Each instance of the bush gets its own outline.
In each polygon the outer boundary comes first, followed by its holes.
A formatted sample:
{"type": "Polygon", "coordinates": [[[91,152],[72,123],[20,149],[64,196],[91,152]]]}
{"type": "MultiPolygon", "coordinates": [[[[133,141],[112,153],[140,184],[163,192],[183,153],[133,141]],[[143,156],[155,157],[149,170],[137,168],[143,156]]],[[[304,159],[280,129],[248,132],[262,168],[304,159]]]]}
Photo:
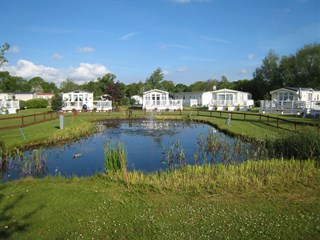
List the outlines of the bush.
{"type": "Polygon", "coordinates": [[[48,100],[44,99],[32,99],[27,101],[26,102],[26,107],[29,109],[42,108],[46,108],[48,105],[48,100]]]}
{"type": "Polygon", "coordinates": [[[63,102],[61,94],[55,94],[55,95],[51,100],[51,107],[53,111],[59,111],[61,110],[63,106],[63,102]]]}
{"type": "Polygon", "coordinates": [[[254,106],[256,107],[260,107],[260,100],[256,100],[258,101],[254,101],[254,106]]]}
{"type": "Polygon", "coordinates": [[[20,100],[19,101],[19,105],[21,110],[22,110],[26,108],[27,108],[26,101],[20,100]]]}

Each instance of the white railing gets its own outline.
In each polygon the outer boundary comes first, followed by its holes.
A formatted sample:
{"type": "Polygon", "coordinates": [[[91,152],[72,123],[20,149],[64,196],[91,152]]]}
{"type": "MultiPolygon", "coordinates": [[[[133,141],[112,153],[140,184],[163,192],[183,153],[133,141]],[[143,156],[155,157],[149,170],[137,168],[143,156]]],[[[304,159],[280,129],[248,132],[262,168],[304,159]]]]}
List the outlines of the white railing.
{"type": "Polygon", "coordinates": [[[260,112],[279,112],[295,114],[303,111],[308,113],[310,110],[314,109],[316,110],[320,110],[320,108],[319,101],[287,101],[261,100],[260,103],[260,112]]]}
{"type": "Polygon", "coordinates": [[[143,106],[144,109],[149,110],[182,110],[183,108],[182,104],[182,100],[167,100],[169,101],[161,100],[146,100],[143,106]]]}
{"type": "Polygon", "coordinates": [[[70,101],[64,102],[62,110],[69,111],[73,110],[74,109],[80,111],[84,109],[84,105],[86,105],[86,109],[89,110],[94,110],[105,111],[112,110],[112,101],[107,100],[105,101],[96,101],[89,103],[87,103],[83,101],[69,102],[70,101]]]}
{"type": "Polygon", "coordinates": [[[13,113],[17,113],[15,112],[20,108],[19,104],[19,100],[0,100],[0,114],[4,114],[9,113],[9,114],[13,113]]]}
{"type": "Polygon", "coordinates": [[[99,110],[111,110],[112,108],[112,101],[108,101],[108,100],[106,101],[95,101],[93,104],[93,109],[97,108],[95,109],[99,110]]]}

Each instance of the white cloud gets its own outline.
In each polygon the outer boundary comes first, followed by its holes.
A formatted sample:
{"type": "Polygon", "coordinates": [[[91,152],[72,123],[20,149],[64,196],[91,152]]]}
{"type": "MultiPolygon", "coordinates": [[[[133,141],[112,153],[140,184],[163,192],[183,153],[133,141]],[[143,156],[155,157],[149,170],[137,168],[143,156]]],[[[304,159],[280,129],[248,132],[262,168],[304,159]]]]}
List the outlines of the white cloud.
{"type": "Polygon", "coordinates": [[[57,53],[55,55],[54,53],[51,57],[51,59],[56,60],[60,60],[64,59],[64,56],[57,53]]]}
{"type": "Polygon", "coordinates": [[[99,64],[81,63],[80,62],[80,66],[76,68],[70,68],[69,71],[69,76],[76,81],[82,81],[95,80],[97,77],[102,76],[111,72],[104,66],[99,64]]]}
{"type": "Polygon", "coordinates": [[[17,46],[15,45],[9,48],[9,52],[14,53],[19,53],[20,52],[20,48],[17,46]]]}
{"type": "Polygon", "coordinates": [[[240,73],[243,74],[247,74],[247,70],[245,69],[241,69],[240,73]]]}
{"type": "Polygon", "coordinates": [[[140,33],[138,32],[134,32],[127,34],[123,36],[118,39],[119,40],[123,41],[124,40],[128,40],[134,36],[140,33]]]}
{"type": "Polygon", "coordinates": [[[25,79],[30,79],[38,76],[46,80],[47,81],[54,81],[60,79],[61,75],[60,71],[57,69],[51,67],[47,67],[42,65],[36,65],[33,63],[29,61],[22,59],[20,59],[15,66],[8,66],[4,67],[5,70],[10,72],[11,75],[21,77],[25,79]]]}
{"type": "Polygon", "coordinates": [[[251,54],[253,53],[249,54],[248,54],[247,58],[251,60],[255,58],[255,54],[251,54]]]}
{"type": "Polygon", "coordinates": [[[185,72],[189,69],[185,66],[182,66],[178,68],[177,67],[176,71],[181,73],[184,72],[185,72]]]}
{"type": "Polygon", "coordinates": [[[163,70],[162,72],[164,76],[166,76],[170,74],[171,73],[167,70],[163,70]]]}
{"type": "Polygon", "coordinates": [[[81,47],[83,48],[79,48],[78,51],[78,52],[85,53],[89,53],[94,52],[94,49],[91,47],[81,47]]]}
{"type": "Polygon", "coordinates": [[[38,76],[49,82],[54,82],[58,84],[62,81],[70,78],[79,83],[82,83],[86,81],[94,80],[99,77],[101,77],[106,74],[110,72],[106,67],[100,64],[80,63],[80,67],[71,67],[67,69],[59,69],[51,67],[41,65],[37,65],[31,62],[26,60],[20,59],[17,64],[13,66],[6,65],[2,68],[6,71],[9,71],[10,75],[14,76],[18,76],[26,79],[30,79],[38,76]]]}

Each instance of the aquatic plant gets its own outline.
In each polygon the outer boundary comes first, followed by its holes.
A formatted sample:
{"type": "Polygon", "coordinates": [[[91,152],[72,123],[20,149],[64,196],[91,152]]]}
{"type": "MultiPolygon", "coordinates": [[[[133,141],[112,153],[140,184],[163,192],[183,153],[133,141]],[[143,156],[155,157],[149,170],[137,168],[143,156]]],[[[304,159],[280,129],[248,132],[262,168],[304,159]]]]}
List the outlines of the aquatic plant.
{"type": "MultiPolygon", "coordinates": [[[[166,159],[163,159],[162,162],[166,163],[169,167],[169,169],[180,168],[186,166],[186,156],[183,148],[180,142],[180,140],[176,140],[178,141],[172,143],[169,148],[168,152],[162,157],[166,159]]],[[[162,152],[165,153],[165,149],[163,145],[162,146],[162,152]]]]}
{"type": "Polygon", "coordinates": [[[298,159],[302,160],[311,159],[315,160],[320,164],[320,132],[313,128],[307,127],[294,132],[288,132],[280,137],[275,139],[267,139],[265,143],[266,143],[265,148],[267,149],[269,157],[274,158],[298,159]]]}
{"type": "Polygon", "coordinates": [[[154,173],[147,174],[135,171],[129,172],[129,180],[132,187],[138,186],[140,190],[142,186],[149,187],[156,191],[167,190],[173,191],[208,192],[232,192],[232,193],[271,188],[277,186],[277,191],[281,187],[285,189],[291,186],[316,184],[319,180],[319,168],[317,168],[314,160],[307,160],[302,162],[298,160],[293,160],[271,159],[273,160],[246,161],[239,164],[208,164],[201,166],[196,166],[188,165],[182,168],[154,173]]]}
{"type": "Polygon", "coordinates": [[[126,165],[126,156],[127,156],[125,148],[121,142],[119,141],[115,147],[115,144],[111,141],[110,141],[105,144],[104,149],[105,162],[104,163],[107,173],[118,172],[122,172],[126,165]]]}

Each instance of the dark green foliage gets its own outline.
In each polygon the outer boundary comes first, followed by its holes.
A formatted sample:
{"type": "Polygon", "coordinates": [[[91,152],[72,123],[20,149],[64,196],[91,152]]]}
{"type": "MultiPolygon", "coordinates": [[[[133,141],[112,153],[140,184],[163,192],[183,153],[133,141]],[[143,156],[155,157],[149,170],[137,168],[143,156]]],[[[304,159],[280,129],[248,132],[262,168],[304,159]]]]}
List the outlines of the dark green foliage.
{"type": "Polygon", "coordinates": [[[19,106],[21,110],[22,110],[26,108],[27,108],[27,106],[26,101],[20,100],[19,101],[19,106]]]}
{"type": "Polygon", "coordinates": [[[60,111],[62,109],[63,105],[62,95],[60,94],[55,94],[55,95],[51,100],[51,107],[53,111],[60,111]]]}
{"type": "Polygon", "coordinates": [[[46,108],[48,105],[48,100],[44,99],[32,99],[27,101],[26,102],[26,107],[29,109],[42,108],[46,108]]]}
{"type": "Polygon", "coordinates": [[[269,153],[269,157],[276,158],[280,158],[282,157],[288,159],[294,158],[295,159],[305,160],[307,159],[316,160],[320,163],[320,133],[314,128],[306,128],[295,132],[289,132],[281,137],[273,140],[269,139],[266,142],[266,147],[269,153]]]}

